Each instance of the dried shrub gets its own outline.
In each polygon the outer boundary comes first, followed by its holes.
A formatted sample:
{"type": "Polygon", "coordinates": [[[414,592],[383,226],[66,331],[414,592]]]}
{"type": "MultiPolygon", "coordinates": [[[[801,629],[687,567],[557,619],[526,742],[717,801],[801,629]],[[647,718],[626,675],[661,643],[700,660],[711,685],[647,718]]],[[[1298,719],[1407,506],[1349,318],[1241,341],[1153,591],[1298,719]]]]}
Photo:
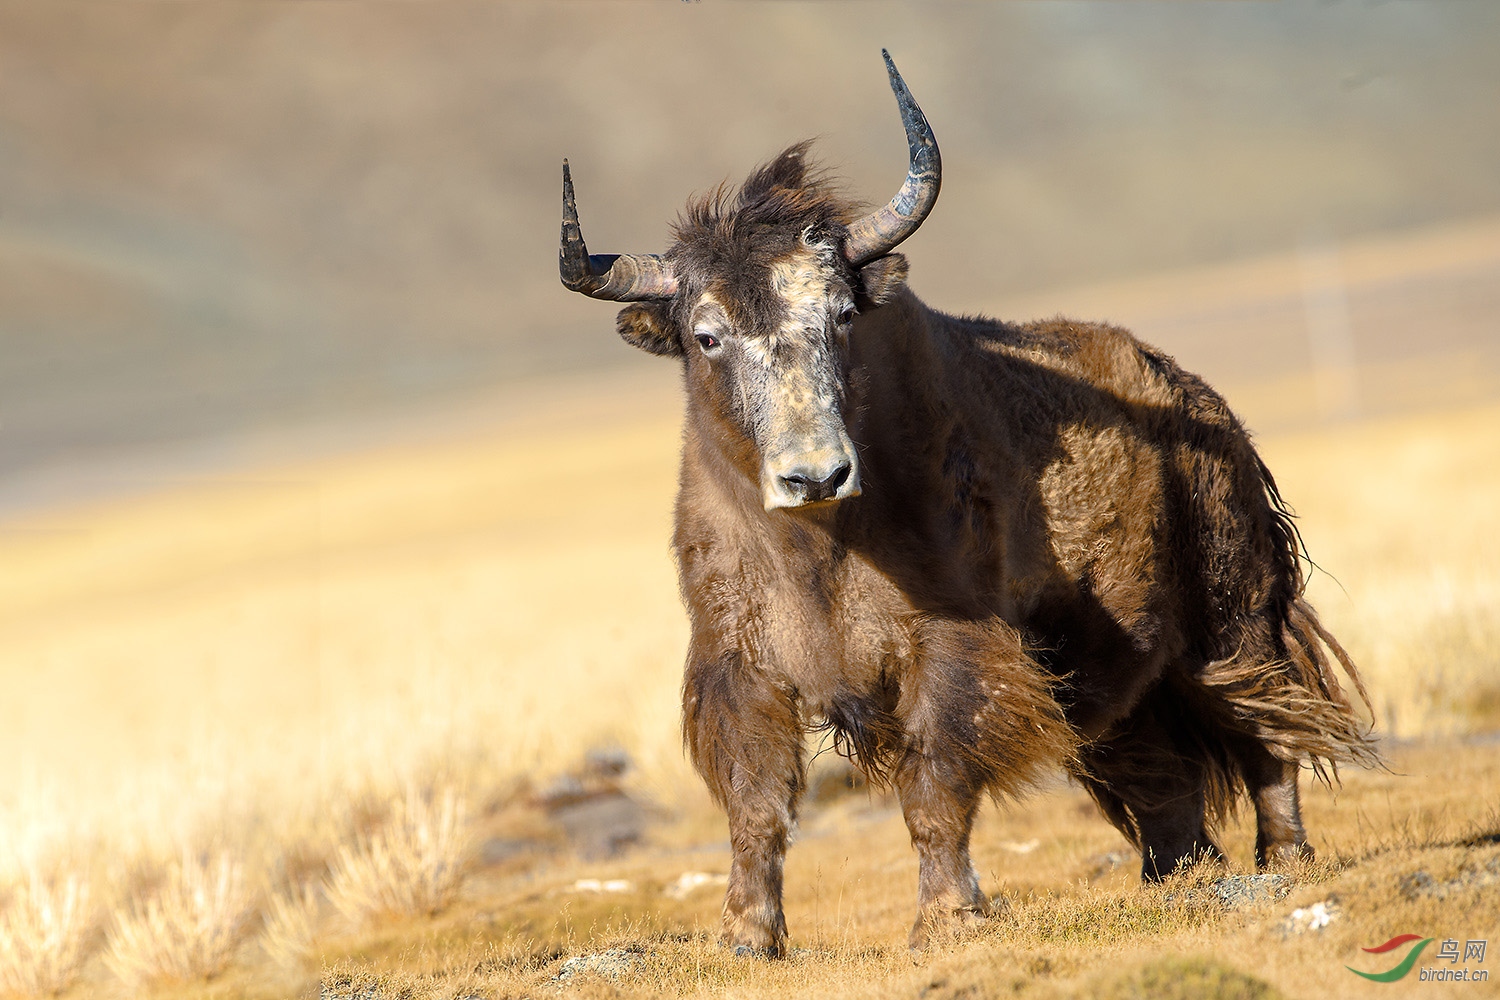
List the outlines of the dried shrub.
{"type": "Polygon", "coordinates": [[[171,869],[159,891],[118,915],[105,956],[106,963],[122,981],[133,986],[156,980],[207,979],[227,967],[254,911],[253,900],[246,887],[242,866],[224,854],[211,862],[204,858],[187,858],[171,869]]]}
{"type": "Polygon", "coordinates": [[[17,889],[0,918],[0,993],[33,994],[54,994],[62,991],[72,982],[87,952],[94,926],[93,912],[89,905],[89,883],[75,876],[50,881],[33,872],[26,883],[17,889]]]}
{"type": "Polygon", "coordinates": [[[315,933],[315,922],[318,906],[318,889],[310,884],[288,895],[272,896],[267,912],[261,944],[268,956],[279,965],[289,968],[295,967],[302,963],[311,951],[315,933]]]}
{"type": "Polygon", "coordinates": [[[453,900],[462,882],[469,848],[465,799],[452,791],[429,794],[410,792],[393,804],[387,822],[370,834],[357,836],[353,843],[340,845],[327,892],[332,903],[351,922],[360,923],[375,917],[436,913],[453,900]]]}

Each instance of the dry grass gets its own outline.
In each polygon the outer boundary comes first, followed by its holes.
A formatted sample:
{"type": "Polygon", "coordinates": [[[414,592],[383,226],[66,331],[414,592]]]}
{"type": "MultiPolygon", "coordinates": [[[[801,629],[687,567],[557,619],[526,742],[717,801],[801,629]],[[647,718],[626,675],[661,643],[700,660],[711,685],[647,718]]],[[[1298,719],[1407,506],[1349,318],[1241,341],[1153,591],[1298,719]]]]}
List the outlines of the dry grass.
{"type": "Polygon", "coordinates": [[[340,845],[327,893],[334,907],[355,925],[380,917],[435,914],[452,902],[462,883],[470,849],[466,800],[453,790],[424,793],[410,791],[392,804],[387,821],[372,834],[357,836],[353,842],[340,845]]]}
{"type": "Polygon", "coordinates": [[[1491,408],[1352,424],[1331,432],[1295,434],[1268,440],[1262,450],[1298,511],[1304,538],[1321,569],[1311,575],[1310,592],[1323,617],[1353,653],[1368,682],[1383,731],[1404,738],[1500,730],[1500,536],[1489,526],[1500,499],[1500,411],[1491,408]]]}
{"type": "MultiPolygon", "coordinates": [[[[1461,884],[1461,868],[1488,861],[1499,820],[1482,790],[1500,786],[1500,750],[1482,742],[1395,747],[1394,773],[1351,773],[1341,794],[1309,790],[1309,826],[1328,866],[1299,871],[1287,900],[1241,911],[1177,902],[1138,886],[1125,846],[1076,789],[1058,785],[1015,809],[986,811],[974,847],[982,877],[1010,906],[985,932],[914,967],[902,946],[913,908],[915,863],[895,806],[859,791],[811,806],[788,863],[788,913],[797,954],[777,966],[737,962],[713,944],[721,890],[712,877],[682,891],[684,872],[725,872],[724,823],[683,761],[676,728],[684,626],[666,546],[677,438],[669,379],[633,398],[573,398],[522,428],[421,449],[380,453],[59,515],[48,529],[0,535],[0,660],[12,698],[0,706],[0,753],[18,765],[0,775],[0,877],[20,886],[5,903],[0,974],[7,989],[91,997],[125,983],[164,996],[188,988],[224,997],[288,996],[320,979],[331,989],[440,997],[531,995],[550,988],[565,959],[621,948],[631,970],[624,979],[586,970],[560,984],[564,993],[775,996],[1143,995],[1169,981],[1233,996],[1362,996],[1343,966],[1362,946],[1418,926],[1475,936],[1500,922],[1492,897],[1406,898],[1399,887],[1415,870],[1461,884]],[[549,779],[603,743],[626,747],[634,763],[624,788],[651,816],[646,849],[609,861],[574,856],[567,823],[541,806],[549,779]],[[1319,932],[1283,938],[1290,912],[1337,897],[1337,919],[1319,932]],[[225,844],[224,854],[165,867],[151,861],[181,843],[225,844]],[[39,857],[76,857],[58,880],[30,887],[39,857]],[[101,949],[89,905],[113,926],[101,949]],[[590,879],[627,888],[589,892],[590,879]]],[[[1261,444],[1324,572],[1313,574],[1314,601],[1363,666],[1387,733],[1447,741],[1500,727],[1500,540],[1488,528],[1500,498],[1500,406],[1267,437],[1261,444]]],[[[1233,865],[1247,869],[1252,835],[1241,818],[1226,839],[1233,865]]]]}
{"type": "MultiPolygon", "coordinates": [[[[1041,861],[1008,864],[1006,881],[1048,885],[1047,889],[1009,894],[1009,912],[967,940],[913,962],[902,943],[915,891],[911,871],[885,872],[885,853],[906,846],[898,817],[803,840],[794,848],[788,886],[794,951],[777,964],[737,959],[714,943],[718,896],[709,892],[689,906],[675,907],[656,890],[673,862],[652,858],[626,858],[612,866],[637,886],[633,893],[588,901],[559,896],[561,884],[586,867],[565,863],[529,881],[488,887],[482,907],[380,944],[330,949],[323,984],[333,995],[413,997],[630,996],[781,998],[789,996],[846,997],[1162,997],[1172,1000],[1220,996],[1354,998],[1373,995],[1342,964],[1360,962],[1359,948],[1390,936],[1389,928],[1430,928],[1458,936],[1483,936],[1500,909],[1479,887],[1441,901],[1405,898],[1397,886],[1415,869],[1449,880],[1466,865],[1485,864],[1500,854],[1408,840],[1400,848],[1363,846],[1358,856],[1293,873],[1291,896],[1235,910],[1184,897],[1219,873],[1198,870],[1157,891],[1122,878],[1086,885],[1077,878],[1088,851],[1108,838],[1080,828],[1071,793],[1038,804],[1053,829],[1094,841],[1041,861]],[[1288,935],[1283,928],[1292,910],[1333,896],[1342,900],[1335,921],[1322,931],[1288,935]]],[[[992,827],[978,838],[982,851],[995,852],[1000,831],[992,827]]],[[[989,822],[1007,827],[1018,818],[1004,815],[989,822]]]]}
{"type": "Polygon", "coordinates": [[[184,981],[210,978],[226,969],[254,914],[254,900],[247,888],[243,865],[226,854],[214,858],[187,856],[167,871],[163,884],[128,909],[118,913],[103,960],[120,980],[134,987],[160,980],[184,981]]]}
{"type": "Polygon", "coordinates": [[[1147,963],[1125,975],[1101,976],[1097,988],[1088,993],[1097,1000],[1196,1000],[1201,997],[1219,1000],[1281,1000],[1284,994],[1263,981],[1210,957],[1195,956],[1186,958],[1164,958],[1147,963]]]}
{"type": "MultiPolygon", "coordinates": [[[[913,963],[903,945],[914,902],[916,868],[895,803],[853,794],[809,814],[787,864],[787,908],[794,952],[782,964],[737,960],[715,944],[719,894],[711,888],[675,902],[668,891],[684,866],[722,866],[724,850],[707,847],[689,854],[630,856],[608,864],[566,861],[520,877],[491,879],[470,907],[407,941],[408,962],[334,952],[330,966],[346,983],[377,987],[383,995],[446,996],[444,986],[494,997],[535,995],[557,989],[565,996],[786,997],[1162,996],[1172,998],[1217,996],[1355,998],[1371,994],[1343,965],[1360,963],[1359,949],[1410,928],[1480,938],[1500,917],[1500,898],[1464,874],[1500,868],[1500,845],[1471,839],[1477,831],[1499,832],[1485,812],[1486,792],[1500,776],[1500,747],[1450,745],[1396,750],[1392,763],[1404,774],[1446,774],[1442,785],[1381,772],[1359,772],[1337,798],[1321,787],[1310,790],[1307,813],[1325,859],[1289,870],[1289,895],[1230,909],[1205,892],[1223,870],[1205,864],[1156,889],[1138,885],[1133,857],[1114,867],[1110,859],[1125,846],[1093,813],[1081,791],[1061,786],[1015,809],[986,810],[975,839],[975,860],[989,889],[1005,887],[1003,912],[972,938],[913,963]],[[1292,912],[1333,900],[1334,920],[1318,930],[1287,931],[1292,912]],[[567,888],[581,874],[628,879],[630,891],[580,896],[567,888]],[[1400,888],[1419,870],[1449,889],[1443,898],[1408,894],[1400,888]],[[558,981],[565,959],[585,956],[605,959],[558,981]]],[[[1235,871],[1245,871],[1253,831],[1242,821],[1226,832],[1235,871]]]]}
{"type": "Polygon", "coordinates": [[[307,884],[292,893],[274,895],[271,899],[265,917],[264,927],[260,940],[261,947],[276,964],[289,969],[297,969],[305,962],[313,948],[320,896],[317,886],[307,884]]]}
{"type": "Polygon", "coordinates": [[[0,914],[0,993],[35,994],[54,994],[66,989],[77,975],[95,930],[95,914],[90,904],[89,883],[74,873],[49,881],[34,869],[12,895],[8,904],[0,914]]]}

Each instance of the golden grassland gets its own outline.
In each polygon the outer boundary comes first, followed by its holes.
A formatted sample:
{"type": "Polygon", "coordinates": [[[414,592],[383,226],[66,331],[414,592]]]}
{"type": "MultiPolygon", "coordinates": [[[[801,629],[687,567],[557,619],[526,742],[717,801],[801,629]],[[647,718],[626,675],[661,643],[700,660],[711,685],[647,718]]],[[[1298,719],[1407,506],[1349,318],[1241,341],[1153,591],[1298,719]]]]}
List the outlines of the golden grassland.
{"type": "MultiPolygon", "coordinates": [[[[1310,788],[1306,812],[1320,861],[1290,874],[1287,896],[1228,908],[1214,897],[1215,870],[1193,870],[1163,889],[1140,888],[1125,842],[1065,783],[983,814],[974,849],[985,884],[1008,904],[980,934],[913,963],[903,944],[914,906],[916,864],[895,804],[876,792],[825,793],[809,804],[786,874],[794,955],[780,964],[735,960],[714,945],[726,831],[679,751],[677,692],[686,631],[667,548],[678,430],[669,378],[627,390],[578,392],[497,429],[165,489],[154,495],[12,519],[0,537],[0,992],[269,998],[323,990],[334,996],[719,995],[1360,997],[1380,992],[1342,967],[1383,968],[1358,950],[1403,932],[1480,939],[1500,923],[1500,744],[1483,735],[1500,728],[1500,406],[1330,425],[1260,441],[1320,568],[1309,583],[1316,605],[1362,666],[1387,743],[1390,771],[1346,774],[1342,790],[1310,788]],[[614,857],[589,857],[546,807],[548,785],[598,747],[623,747],[632,762],[619,790],[648,817],[642,841],[614,857]],[[1332,912],[1326,928],[1300,931],[1292,911],[1332,912]],[[592,955],[608,969],[562,972],[566,959],[592,955]]],[[[1241,817],[1224,836],[1236,870],[1249,870],[1252,831],[1241,817]]]]}

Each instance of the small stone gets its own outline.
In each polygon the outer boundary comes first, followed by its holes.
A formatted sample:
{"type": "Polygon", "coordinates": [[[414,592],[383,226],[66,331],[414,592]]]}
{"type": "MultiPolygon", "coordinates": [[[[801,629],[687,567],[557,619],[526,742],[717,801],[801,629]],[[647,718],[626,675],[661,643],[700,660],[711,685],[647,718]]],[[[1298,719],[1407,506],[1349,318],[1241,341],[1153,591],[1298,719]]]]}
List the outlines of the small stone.
{"type": "Polygon", "coordinates": [[[1464,867],[1453,880],[1439,881],[1425,871],[1419,870],[1402,877],[1398,882],[1398,889],[1406,899],[1415,901],[1422,896],[1440,900],[1466,889],[1486,886],[1500,882],[1500,857],[1491,859],[1483,870],[1473,866],[1464,867]]]}
{"type": "Polygon", "coordinates": [[[1099,879],[1123,866],[1134,859],[1134,855],[1120,851],[1113,851],[1091,857],[1087,862],[1088,874],[1091,879],[1099,879]]]}
{"type": "Polygon", "coordinates": [[[664,890],[665,895],[671,898],[681,900],[685,899],[700,887],[710,885],[726,885],[729,877],[723,874],[715,874],[698,871],[689,871],[681,874],[675,882],[664,890]]]}
{"type": "Polygon", "coordinates": [[[641,840],[648,817],[644,808],[624,792],[607,790],[554,809],[550,815],[565,831],[569,840],[584,857],[594,859],[614,857],[641,840]]]}
{"type": "Polygon", "coordinates": [[[1437,882],[1429,873],[1420,870],[1402,877],[1398,883],[1398,888],[1406,899],[1414,901],[1423,895],[1440,899],[1446,895],[1445,886],[1437,882]]]}
{"type": "Polygon", "coordinates": [[[573,885],[570,891],[580,893],[622,893],[631,891],[634,887],[630,880],[620,879],[603,880],[597,879],[578,879],[573,885]]]}
{"type": "Polygon", "coordinates": [[[1281,925],[1283,937],[1320,932],[1341,916],[1340,905],[1334,896],[1305,907],[1294,909],[1281,925]]]}

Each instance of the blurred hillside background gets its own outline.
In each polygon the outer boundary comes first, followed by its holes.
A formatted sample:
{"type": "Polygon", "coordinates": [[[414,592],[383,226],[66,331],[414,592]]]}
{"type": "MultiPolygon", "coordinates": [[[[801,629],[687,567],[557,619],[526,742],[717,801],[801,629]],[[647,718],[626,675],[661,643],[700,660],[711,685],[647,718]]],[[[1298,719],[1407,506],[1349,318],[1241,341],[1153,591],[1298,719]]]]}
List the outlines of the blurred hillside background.
{"type": "Polygon", "coordinates": [[[1102,4],[347,3],[85,4],[0,2],[0,511],[146,488],[255,457],[308,453],[458,424],[493,423],[551,393],[537,377],[610,371],[670,388],[671,366],[636,354],[613,337],[610,307],[562,291],[555,274],[560,159],[573,160],[586,236],[595,252],[657,250],[687,194],[711,188],[806,135],[863,199],[883,202],[903,177],[904,141],[878,55],[887,45],[934,124],[946,161],[943,199],[908,247],[916,291],[937,308],[1023,319],[1058,313],[1120,321],[1222,386],[1257,430],[1496,395],[1500,363],[1500,7],[1472,3],[1102,4]]]}

